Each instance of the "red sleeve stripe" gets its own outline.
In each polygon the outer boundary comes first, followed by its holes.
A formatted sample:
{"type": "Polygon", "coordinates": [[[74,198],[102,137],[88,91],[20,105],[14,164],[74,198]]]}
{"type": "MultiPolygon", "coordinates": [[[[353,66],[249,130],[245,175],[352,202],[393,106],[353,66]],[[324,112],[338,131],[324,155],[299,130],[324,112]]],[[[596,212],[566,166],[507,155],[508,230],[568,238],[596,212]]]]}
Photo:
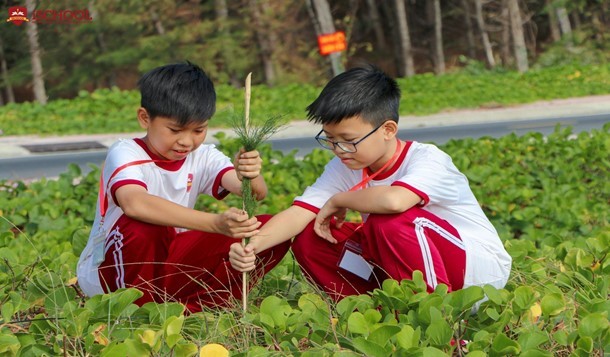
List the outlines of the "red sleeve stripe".
{"type": "Polygon", "coordinates": [[[215,179],[213,184],[212,191],[213,197],[217,198],[215,199],[221,200],[226,197],[229,193],[229,191],[228,191],[221,186],[221,182],[224,175],[228,172],[235,169],[233,168],[235,167],[226,167],[219,172],[215,179]]]}
{"type": "Polygon", "coordinates": [[[144,187],[147,191],[147,185],[143,182],[138,180],[130,179],[125,179],[127,180],[123,180],[115,182],[112,186],[110,190],[111,192],[111,196],[117,207],[121,207],[120,206],[117,199],[115,194],[117,189],[123,186],[130,185],[135,184],[133,185],[138,185],[144,187]]]}
{"type": "Polygon", "coordinates": [[[423,201],[419,203],[419,206],[424,206],[429,203],[429,196],[425,193],[417,189],[412,186],[400,181],[395,181],[397,182],[392,183],[392,186],[400,186],[405,188],[411,191],[419,196],[422,200],[423,201]]]}
{"type": "Polygon", "coordinates": [[[320,211],[320,209],[314,206],[304,202],[300,201],[294,201],[292,205],[297,206],[308,210],[316,214],[320,211]]]}

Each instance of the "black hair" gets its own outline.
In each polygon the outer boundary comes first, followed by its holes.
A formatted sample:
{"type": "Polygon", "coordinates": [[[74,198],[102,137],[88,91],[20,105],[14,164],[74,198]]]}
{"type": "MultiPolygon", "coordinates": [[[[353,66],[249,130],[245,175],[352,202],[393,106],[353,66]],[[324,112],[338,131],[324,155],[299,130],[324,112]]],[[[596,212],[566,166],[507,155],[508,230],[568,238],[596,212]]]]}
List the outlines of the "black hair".
{"type": "Polygon", "coordinates": [[[307,119],[317,124],[334,124],[351,117],[359,116],[365,121],[377,126],[388,120],[398,121],[399,116],[398,112],[400,100],[400,90],[396,81],[372,64],[362,67],[356,67],[338,75],[329,81],[316,100],[307,107],[307,119]]]}
{"type": "Polygon", "coordinates": [[[138,82],[141,94],[141,106],[146,109],[152,119],[158,116],[168,117],[176,120],[178,125],[182,126],[192,123],[203,123],[212,117],[215,112],[216,95],[213,83],[199,66],[187,61],[183,63],[171,64],[155,68],[144,74],[138,82]]]}

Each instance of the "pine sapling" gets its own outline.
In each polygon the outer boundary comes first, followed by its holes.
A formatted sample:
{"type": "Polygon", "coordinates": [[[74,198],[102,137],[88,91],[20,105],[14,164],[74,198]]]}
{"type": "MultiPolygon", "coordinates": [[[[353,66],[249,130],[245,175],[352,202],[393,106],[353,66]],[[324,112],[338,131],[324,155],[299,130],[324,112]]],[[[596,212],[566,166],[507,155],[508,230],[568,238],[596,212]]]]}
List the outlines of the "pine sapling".
{"type": "MultiPolygon", "coordinates": [[[[259,124],[251,125],[250,120],[251,74],[249,73],[245,82],[245,108],[243,117],[234,120],[232,127],[237,136],[238,140],[245,151],[251,151],[256,150],[259,145],[280,129],[282,125],[279,116],[274,116],[259,124]]],[[[251,179],[243,177],[241,185],[243,210],[247,213],[248,217],[253,217],[257,206],[257,201],[255,196],[252,191],[251,179]]],[[[247,273],[244,272],[242,278],[242,290],[243,292],[242,299],[244,313],[246,311],[247,297],[247,273]]],[[[243,247],[247,245],[249,240],[247,237],[242,240],[243,247]]]]}

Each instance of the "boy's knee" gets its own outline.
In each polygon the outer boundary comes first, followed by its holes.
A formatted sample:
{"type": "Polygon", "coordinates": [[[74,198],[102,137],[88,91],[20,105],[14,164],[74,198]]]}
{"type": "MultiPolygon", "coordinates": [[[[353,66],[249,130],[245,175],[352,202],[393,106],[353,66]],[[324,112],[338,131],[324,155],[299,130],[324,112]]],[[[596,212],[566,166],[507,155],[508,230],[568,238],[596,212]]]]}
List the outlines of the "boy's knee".
{"type": "Polygon", "coordinates": [[[369,227],[369,229],[373,229],[376,231],[383,231],[387,229],[390,230],[395,229],[397,223],[403,225],[407,222],[410,222],[406,218],[406,212],[402,213],[396,214],[373,214],[369,215],[366,221],[365,225],[369,227]]]}
{"type": "Polygon", "coordinates": [[[367,219],[366,225],[381,230],[387,229],[390,230],[396,229],[397,226],[414,225],[414,221],[419,217],[428,217],[432,215],[430,213],[418,207],[413,207],[403,212],[392,214],[370,214],[367,219]]]}
{"type": "Polygon", "coordinates": [[[166,231],[169,227],[157,225],[145,222],[126,216],[128,215],[123,214],[117,221],[115,225],[117,228],[118,226],[120,230],[125,231],[137,232],[138,234],[147,236],[154,233],[158,233],[160,231],[166,231]]]}
{"type": "Polygon", "coordinates": [[[392,216],[393,215],[385,214],[370,214],[367,219],[365,224],[371,226],[376,226],[383,227],[384,224],[390,220],[388,216],[392,216]]]}
{"type": "Polygon", "coordinates": [[[160,248],[165,249],[175,235],[175,229],[171,227],[152,224],[137,220],[123,214],[117,221],[109,235],[115,234],[115,239],[122,240],[124,245],[127,242],[141,252],[155,250],[160,248]],[[141,246],[139,242],[143,243],[141,246]]]}
{"type": "Polygon", "coordinates": [[[316,238],[318,239],[313,227],[314,227],[314,222],[312,221],[298,234],[296,235],[294,240],[292,243],[292,250],[297,260],[301,260],[307,252],[311,253],[314,248],[313,246],[315,242],[314,239],[316,238]]]}

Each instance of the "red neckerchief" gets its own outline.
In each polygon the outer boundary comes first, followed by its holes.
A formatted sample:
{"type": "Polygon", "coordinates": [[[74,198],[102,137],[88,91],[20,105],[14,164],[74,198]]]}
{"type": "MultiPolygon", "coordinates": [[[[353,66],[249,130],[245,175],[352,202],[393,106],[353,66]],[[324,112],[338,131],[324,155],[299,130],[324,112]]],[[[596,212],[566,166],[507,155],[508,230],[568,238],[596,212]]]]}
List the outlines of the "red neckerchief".
{"type": "Polygon", "coordinates": [[[355,191],[366,187],[369,182],[374,178],[381,173],[386,169],[392,164],[394,163],[400,154],[401,148],[400,140],[397,139],[395,152],[391,158],[391,159],[386,162],[380,169],[373,173],[369,175],[369,168],[367,167],[362,170],[362,181],[352,187],[349,191],[355,191]]]}

